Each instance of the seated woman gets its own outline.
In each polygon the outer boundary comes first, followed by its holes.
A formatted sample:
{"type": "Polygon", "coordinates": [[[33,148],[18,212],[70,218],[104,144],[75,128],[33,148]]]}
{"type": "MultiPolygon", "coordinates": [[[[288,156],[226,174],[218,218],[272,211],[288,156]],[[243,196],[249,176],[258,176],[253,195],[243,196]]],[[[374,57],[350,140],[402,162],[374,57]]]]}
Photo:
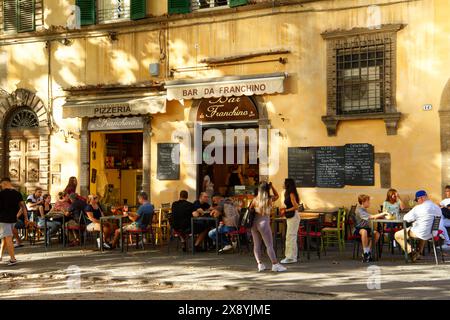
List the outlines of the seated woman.
{"type": "Polygon", "coordinates": [[[371,252],[372,244],[372,240],[376,243],[379,239],[380,235],[377,231],[373,231],[374,239],[368,240],[372,233],[372,231],[369,224],[369,220],[382,218],[386,217],[384,213],[374,215],[368,214],[367,210],[370,206],[370,196],[362,194],[358,198],[358,202],[360,206],[356,209],[356,226],[355,235],[361,235],[361,241],[364,252],[363,255],[363,262],[369,262],[373,261],[371,252]]]}
{"type": "MultiPolygon", "coordinates": [[[[69,196],[70,195],[63,191],[58,193],[58,199],[52,207],[50,211],[50,213],[61,212],[65,212],[69,209],[70,205],[69,196]]],[[[62,216],[61,218],[53,218],[53,221],[60,222],[58,223],[62,224],[63,220],[62,216]]]]}
{"type": "MultiPolygon", "coordinates": [[[[40,228],[44,228],[45,226],[45,216],[50,212],[52,208],[51,201],[51,196],[48,194],[44,194],[43,199],[44,203],[40,206],[38,208],[39,212],[38,223],[38,227],[40,228]]],[[[47,227],[49,230],[50,236],[56,234],[57,232],[61,227],[61,223],[57,221],[55,221],[47,220],[47,227]]]]}
{"type": "MultiPolygon", "coordinates": [[[[98,196],[94,195],[88,195],[88,204],[85,209],[85,212],[90,222],[86,227],[86,232],[96,232],[94,231],[100,232],[100,218],[104,216],[104,214],[98,202],[98,196]]],[[[103,247],[106,249],[111,249],[111,245],[108,242],[113,231],[112,225],[108,222],[103,222],[103,247]]],[[[100,248],[100,237],[97,240],[98,247],[100,248]]]]}

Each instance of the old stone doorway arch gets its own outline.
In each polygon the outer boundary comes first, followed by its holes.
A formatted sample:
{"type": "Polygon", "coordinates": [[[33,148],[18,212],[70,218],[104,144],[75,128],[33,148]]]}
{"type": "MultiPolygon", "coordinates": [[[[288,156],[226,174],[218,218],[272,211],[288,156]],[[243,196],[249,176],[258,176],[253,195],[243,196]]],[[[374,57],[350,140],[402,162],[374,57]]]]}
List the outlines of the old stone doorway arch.
{"type": "Polygon", "coordinates": [[[0,172],[3,176],[7,176],[11,177],[13,184],[18,187],[23,191],[30,192],[37,186],[41,187],[45,190],[49,189],[50,142],[50,118],[49,113],[42,100],[34,93],[26,89],[18,89],[10,94],[4,94],[0,99],[0,172]]]}

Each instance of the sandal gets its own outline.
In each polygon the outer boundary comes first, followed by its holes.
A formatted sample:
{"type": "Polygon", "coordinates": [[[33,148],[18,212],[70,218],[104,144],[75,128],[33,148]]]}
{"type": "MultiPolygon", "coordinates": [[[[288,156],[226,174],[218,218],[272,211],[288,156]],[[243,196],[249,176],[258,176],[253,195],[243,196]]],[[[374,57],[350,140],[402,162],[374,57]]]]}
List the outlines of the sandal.
{"type": "Polygon", "coordinates": [[[17,264],[18,263],[17,260],[12,261],[14,260],[9,260],[9,263],[8,261],[7,266],[13,266],[17,264]]]}

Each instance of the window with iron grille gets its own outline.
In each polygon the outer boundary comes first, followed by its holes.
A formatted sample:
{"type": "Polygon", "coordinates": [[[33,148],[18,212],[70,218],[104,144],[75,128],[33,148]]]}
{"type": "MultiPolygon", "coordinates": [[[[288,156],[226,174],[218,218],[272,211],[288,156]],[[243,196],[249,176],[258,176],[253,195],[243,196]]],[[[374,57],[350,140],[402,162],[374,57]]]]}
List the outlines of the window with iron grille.
{"type": "Polygon", "coordinates": [[[192,0],[191,2],[192,10],[206,9],[210,8],[214,8],[228,6],[228,0],[192,0]]]}
{"type": "Polygon", "coordinates": [[[106,22],[125,20],[130,20],[130,0],[99,0],[98,3],[98,19],[99,23],[106,22]]]}
{"type": "Polygon", "coordinates": [[[375,119],[384,120],[388,135],[395,135],[401,115],[397,110],[395,97],[396,83],[396,50],[397,32],[402,29],[405,25],[397,24],[381,26],[375,29],[365,28],[357,28],[345,31],[340,30],[326,32],[321,35],[327,42],[327,115],[321,118],[327,127],[328,135],[332,136],[336,135],[337,128],[339,121],[362,119],[366,120],[375,119]]]}
{"type": "Polygon", "coordinates": [[[338,114],[384,112],[386,103],[389,103],[390,71],[392,46],[391,39],[377,39],[358,42],[341,43],[336,46],[336,96],[338,114]]]}

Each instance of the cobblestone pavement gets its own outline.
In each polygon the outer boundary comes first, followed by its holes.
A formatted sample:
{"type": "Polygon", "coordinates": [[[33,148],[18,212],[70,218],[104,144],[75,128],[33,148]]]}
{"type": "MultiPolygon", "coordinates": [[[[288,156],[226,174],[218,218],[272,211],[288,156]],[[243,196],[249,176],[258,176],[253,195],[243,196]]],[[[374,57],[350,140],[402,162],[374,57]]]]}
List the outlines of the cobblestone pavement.
{"type": "Polygon", "coordinates": [[[289,270],[284,273],[256,272],[256,264],[252,254],[246,252],[217,255],[213,252],[207,253],[199,253],[194,256],[185,253],[172,251],[168,253],[165,247],[143,251],[132,249],[127,253],[122,253],[118,250],[101,253],[94,250],[65,249],[55,246],[47,250],[40,245],[17,249],[17,257],[20,263],[12,267],[4,266],[6,256],[0,266],[0,299],[138,299],[184,299],[188,300],[211,299],[261,300],[266,299],[450,299],[450,263],[435,265],[432,255],[414,264],[406,264],[399,253],[393,256],[388,253],[383,259],[370,265],[364,264],[359,260],[351,260],[350,243],[346,252],[340,255],[333,250],[319,260],[314,254],[309,261],[303,255],[300,262],[288,266],[289,270]]]}

